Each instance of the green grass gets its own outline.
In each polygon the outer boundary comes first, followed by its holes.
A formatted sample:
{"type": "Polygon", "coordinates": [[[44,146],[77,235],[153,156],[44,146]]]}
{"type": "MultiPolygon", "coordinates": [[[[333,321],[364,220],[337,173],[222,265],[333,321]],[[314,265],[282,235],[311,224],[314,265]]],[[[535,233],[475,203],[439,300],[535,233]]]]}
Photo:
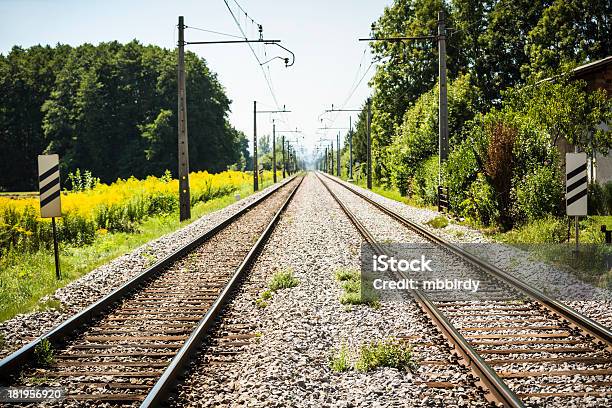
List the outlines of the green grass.
{"type": "Polygon", "coordinates": [[[387,367],[394,368],[405,371],[411,370],[415,368],[416,364],[413,358],[411,346],[393,339],[389,339],[362,345],[359,351],[359,355],[355,365],[356,370],[364,372],[373,370],[380,367],[387,367]]]}
{"type": "MultiPolygon", "coordinates": [[[[56,281],[53,251],[46,250],[30,253],[18,253],[12,252],[4,255],[0,260],[0,322],[9,319],[20,313],[24,313],[46,307],[38,303],[40,299],[96,268],[150,241],[186,225],[202,216],[225,207],[235,202],[235,195],[240,193],[241,199],[253,194],[251,184],[247,183],[241,189],[230,194],[204,203],[198,203],[192,207],[192,219],[181,223],[178,219],[178,214],[162,215],[147,218],[139,227],[138,233],[118,233],[98,235],[92,245],[77,247],[60,245],[60,260],[62,279],[56,281]]],[[[149,267],[156,261],[153,256],[144,254],[149,267]]],[[[272,184],[272,180],[266,180],[262,188],[272,184]]]]}
{"type": "Polygon", "coordinates": [[[54,361],[54,350],[50,342],[46,339],[42,339],[35,347],[34,352],[34,356],[37,363],[42,366],[50,366],[54,361]]]}
{"type": "Polygon", "coordinates": [[[282,289],[292,288],[299,284],[299,280],[294,276],[293,271],[289,269],[285,271],[277,272],[273,275],[270,281],[268,287],[269,285],[270,290],[275,291],[282,289]]]}
{"type": "Polygon", "coordinates": [[[330,367],[332,371],[339,372],[344,372],[350,370],[351,366],[350,365],[350,359],[348,347],[343,344],[338,351],[331,357],[330,362],[330,367]]]}
{"type": "MultiPolygon", "coordinates": [[[[425,205],[419,200],[415,198],[402,196],[400,192],[395,188],[391,188],[383,186],[378,185],[373,183],[371,191],[377,194],[390,199],[396,201],[415,207],[426,208],[434,210],[438,210],[436,206],[429,205],[425,205]]],[[[367,184],[365,179],[361,179],[359,180],[355,179],[352,183],[367,190],[367,184]]],[[[342,177],[346,182],[347,177],[342,177]]]]}
{"type": "Polygon", "coordinates": [[[449,223],[448,219],[442,215],[440,215],[433,218],[426,222],[426,224],[436,229],[445,228],[449,223]]]}
{"type": "Polygon", "coordinates": [[[341,269],[335,272],[336,279],[341,282],[341,285],[344,291],[340,297],[340,303],[346,306],[351,305],[367,305],[373,308],[378,309],[380,306],[379,296],[369,284],[366,289],[362,291],[361,278],[359,271],[347,269],[341,269]]]}
{"type": "Polygon", "coordinates": [[[570,242],[567,244],[568,223],[567,218],[559,218],[550,216],[545,218],[525,224],[505,233],[499,233],[493,236],[496,241],[506,243],[517,247],[529,252],[534,259],[545,262],[565,270],[584,282],[600,287],[612,289],[612,271],[605,266],[605,256],[612,253],[612,247],[604,244],[604,234],[600,231],[601,225],[606,225],[608,229],[612,229],[612,216],[597,216],[587,217],[579,222],[579,240],[581,244],[579,255],[574,254],[575,231],[573,221],[570,230],[570,242]]]}

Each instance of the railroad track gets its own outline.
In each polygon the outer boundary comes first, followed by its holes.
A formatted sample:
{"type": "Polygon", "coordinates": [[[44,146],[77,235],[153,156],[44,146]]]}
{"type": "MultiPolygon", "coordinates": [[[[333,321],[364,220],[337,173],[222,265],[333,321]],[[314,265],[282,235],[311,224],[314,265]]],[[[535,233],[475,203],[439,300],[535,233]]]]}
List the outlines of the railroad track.
{"type": "Polygon", "coordinates": [[[272,231],[278,220],[298,189],[302,179],[292,178],[287,182],[275,187],[235,214],[131,280],[101,300],[71,318],[50,332],[0,361],[0,380],[4,386],[50,386],[66,388],[67,394],[61,405],[81,406],[90,403],[139,404],[143,407],[158,406],[167,400],[181,374],[204,338],[215,324],[216,320],[272,231]],[[36,347],[43,342],[50,342],[54,351],[53,361],[48,364],[36,363],[36,347]]]}
{"type": "Polygon", "coordinates": [[[612,406],[612,335],[609,329],[565,306],[470,253],[444,240],[389,208],[371,199],[354,187],[329,176],[318,174],[320,180],[370,246],[380,255],[390,252],[379,244],[385,237],[375,237],[359,218],[330,186],[330,181],[339,186],[348,194],[357,196],[366,202],[368,207],[380,212],[393,223],[440,247],[451,262],[459,260],[467,267],[462,274],[481,281],[487,296],[478,299],[460,298],[439,292],[412,291],[417,302],[438,327],[460,358],[460,362],[471,369],[485,391],[487,399],[497,404],[509,407],[540,406],[612,406]]]}

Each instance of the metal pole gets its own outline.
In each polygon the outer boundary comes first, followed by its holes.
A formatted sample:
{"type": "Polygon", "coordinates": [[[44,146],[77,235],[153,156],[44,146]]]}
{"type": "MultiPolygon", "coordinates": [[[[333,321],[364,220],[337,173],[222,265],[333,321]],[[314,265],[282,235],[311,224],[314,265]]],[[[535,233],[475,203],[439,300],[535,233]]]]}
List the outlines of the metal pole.
{"type": "Polygon", "coordinates": [[[273,118],[273,133],[272,144],[273,144],[272,148],[273,152],[272,152],[273,172],[273,182],[275,183],[277,182],[276,167],[276,153],[275,134],[275,123],[273,118]]]}
{"type": "Polygon", "coordinates": [[[341,177],[341,172],[340,153],[340,132],[338,132],[337,139],[337,176],[340,177],[341,177]]]}
{"type": "Polygon", "coordinates": [[[348,181],[352,181],[353,179],[353,172],[352,170],[353,164],[352,140],[353,135],[352,132],[352,117],[349,116],[349,176],[348,181]]]}
{"type": "Polygon", "coordinates": [[[56,272],[56,279],[59,280],[61,279],[61,274],[59,258],[59,253],[57,235],[55,217],[52,217],[52,226],[54,245],[55,266],[56,272]]]}
{"type": "Polygon", "coordinates": [[[368,98],[367,103],[367,188],[372,190],[372,171],[371,148],[371,98],[368,98]]]}
{"type": "Polygon", "coordinates": [[[439,184],[442,185],[442,164],[447,160],[449,151],[448,138],[448,113],[447,90],[446,47],[445,13],[441,10],[438,14],[438,40],[439,62],[439,165],[439,184]]]}
{"type": "Polygon", "coordinates": [[[286,176],[286,169],[285,150],[285,139],[283,134],[282,139],[282,162],[283,174],[282,172],[283,180],[286,176]]]}
{"type": "Polygon", "coordinates": [[[334,153],[333,140],[332,138],[331,145],[331,152],[330,156],[331,168],[331,175],[334,175],[334,153]]]}
{"type": "MultiPolygon", "coordinates": [[[[575,230],[575,246],[576,244],[575,251],[576,257],[578,257],[579,249],[579,218],[578,216],[574,216],[575,230]]],[[[577,152],[578,154],[578,147],[576,144],[574,148],[576,154],[577,152]]]]}
{"type": "Polygon", "coordinates": [[[258,165],[257,134],[257,120],[256,122],[257,114],[256,101],[254,101],[254,123],[253,146],[253,175],[254,191],[258,191],[259,184],[258,175],[258,165]]]}
{"type": "Polygon", "coordinates": [[[327,172],[328,170],[327,166],[328,160],[328,149],[326,146],[325,150],[324,163],[324,172],[328,173],[327,172]]]}
{"type": "Polygon", "coordinates": [[[180,221],[190,219],[190,198],[189,175],[189,159],[188,144],[187,121],[186,95],[185,72],[184,47],[185,46],[184,35],[184,20],[183,16],[179,16],[178,25],[178,125],[178,156],[179,194],[180,221]]]}

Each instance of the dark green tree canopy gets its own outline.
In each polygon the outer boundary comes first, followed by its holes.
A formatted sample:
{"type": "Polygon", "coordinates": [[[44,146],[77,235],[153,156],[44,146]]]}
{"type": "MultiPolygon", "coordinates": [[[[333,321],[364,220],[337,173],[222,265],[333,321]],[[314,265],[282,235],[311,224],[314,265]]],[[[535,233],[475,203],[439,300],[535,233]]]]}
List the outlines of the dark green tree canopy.
{"type": "MultiPolygon", "coordinates": [[[[0,140],[5,148],[0,153],[0,188],[11,190],[36,189],[36,155],[46,152],[61,154],[63,175],[77,168],[87,169],[107,183],[119,177],[161,175],[166,169],[175,170],[177,161],[176,114],[176,51],[149,46],[133,41],[126,44],[109,42],[96,45],[84,44],[75,48],[65,45],[32,47],[26,50],[16,47],[6,56],[0,56],[0,140]]],[[[186,57],[190,170],[220,171],[235,163],[245,162],[244,135],[229,124],[227,117],[231,103],[221,85],[204,60],[189,51],[186,57]]]]}

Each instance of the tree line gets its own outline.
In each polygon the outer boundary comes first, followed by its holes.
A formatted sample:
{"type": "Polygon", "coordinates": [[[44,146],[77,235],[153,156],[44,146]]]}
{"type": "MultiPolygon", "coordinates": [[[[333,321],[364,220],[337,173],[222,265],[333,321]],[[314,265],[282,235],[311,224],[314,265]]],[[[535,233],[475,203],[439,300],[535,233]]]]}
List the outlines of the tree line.
{"type": "MultiPolygon", "coordinates": [[[[17,191],[37,189],[37,154],[58,153],[61,158],[61,169],[63,178],[77,169],[89,170],[104,183],[131,176],[163,175],[167,168],[174,172],[177,165],[176,110],[177,98],[176,51],[151,45],[145,46],[134,40],[126,44],[106,42],[97,45],[85,44],[76,47],[60,44],[53,46],[35,46],[25,49],[16,46],[6,55],[0,55],[0,153],[0,190],[17,191]]],[[[243,169],[249,161],[248,142],[244,134],[231,126],[227,118],[231,103],[217,77],[208,67],[205,60],[190,52],[186,52],[186,65],[190,169],[217,172],[232,166],[243,169]]]]}
{"type": "MultiPolygon", "coordinates": [[[[522,222],[548,214],[560,214],[563,194],[561,160],[555,144],[561,136],[591,155],[596,152],[604,156],[612,146],[612,135],[600,123],[612,123],[612,103],[604,91],[587,92],[584,82],[573,80],[571,68],[612,55],[612,3],[605,0],[548,0],[544,1],[498,0],[473,1],[469,0],[395,0],[372,25],[372,37],[419,36],[437,35],[438,11],[445,11],[447,28],[449,125],[450,157],[442,169],[443,183],[450,188],[453,211],[487,225],[500,225],[505,229],[522,222]]],[[[372,80],[372,155],[374,179],[378,184],[395,187],[403,194],[430,204],[435,203],[438,180],[438,54],[436,40],[394,42],[371,42],[371,49],[378,64],[372,80]]],[[[362,175],[366,158],[366,104],[365,100],[355,128],[353,145],[357,174],[362,175]]]]}

